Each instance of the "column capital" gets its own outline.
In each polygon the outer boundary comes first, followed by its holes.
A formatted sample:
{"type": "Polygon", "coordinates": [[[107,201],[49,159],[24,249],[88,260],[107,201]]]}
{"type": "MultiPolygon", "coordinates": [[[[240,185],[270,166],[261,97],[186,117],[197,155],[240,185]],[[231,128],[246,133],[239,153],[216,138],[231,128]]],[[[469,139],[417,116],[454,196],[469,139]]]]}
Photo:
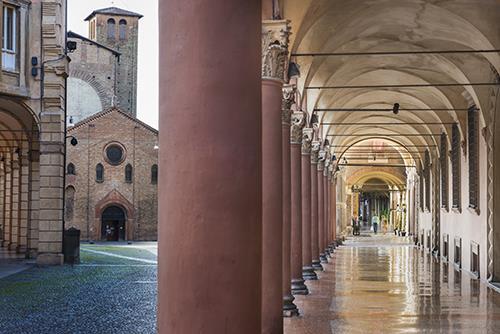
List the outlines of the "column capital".
{"type": "Polygon", "coordinates": [[[302,155],[310,155],[311,153],[312,148],[313,130],[312,128],[304,128],[302,131],[302,155]]]}
{"type": "Polygon", "coordinates": [[[285,125],[290,126],[291,122],[291,115],[292,111],[291,110],[292,106],[295,102],[296,91],[296,87],[295,85],[291,85],[287,84],[289,85],[284,85],[283,89],[282,108],[282,124],[285,125]]]}
{"type": "Polygon", "coordinates": [[[326,151],[322,149],[320,149],[318,155],[318,159],[317,168],[320,172],[324,171],[326,158],[326,151]]]}
{"type": "Polygon", "coordinates": [[[262,78],[267,79],[278,80],[284,83],[286,76],[289,38],[290,34],[290,22],[287,20],[265,20],[262,24],[262,78]]]}
{"type": "Polygon", "coordinates": [[[305,112],[301,111],[294,111],[291,115],[291,144],[299,144],[299,146],[302,142],[303,133],[302,132],[306,122],[306,117],[305,112]]]}
{"type": "MultiPolygon", "coordinates": [[[[319,141],[312,141],[311,154],[311,164],[318,165],[320,146],[321,148],[321,142],[319,141]]],[[[314,129],[313,130],[314,132],[314,129]]]]}

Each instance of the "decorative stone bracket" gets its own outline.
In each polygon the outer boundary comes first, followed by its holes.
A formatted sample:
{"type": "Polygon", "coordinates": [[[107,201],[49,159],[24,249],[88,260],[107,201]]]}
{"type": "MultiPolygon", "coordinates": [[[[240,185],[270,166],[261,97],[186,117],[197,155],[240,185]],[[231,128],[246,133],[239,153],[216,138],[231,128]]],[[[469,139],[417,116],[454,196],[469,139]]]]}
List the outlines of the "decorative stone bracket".
{"type": "Polygon", "coordinates": [[[306,121],[306,117],[305,112],[301,111],[295,111],[292,113],[291,120],[291,144],[300,144],[302,143],[303,135],[303,129],[305,125],[306,121]]]}

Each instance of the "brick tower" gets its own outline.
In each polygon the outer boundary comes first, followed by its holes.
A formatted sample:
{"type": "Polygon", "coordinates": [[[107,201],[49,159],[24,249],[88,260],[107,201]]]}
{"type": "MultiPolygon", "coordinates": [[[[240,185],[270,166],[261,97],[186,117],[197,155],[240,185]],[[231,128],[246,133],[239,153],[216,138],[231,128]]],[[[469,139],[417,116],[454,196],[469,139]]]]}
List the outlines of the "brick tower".
{"type": "Polygon", "coordinates": [[[114,7],[110,7],[93,11],[85,20],[89,22],[89,37],[96,42],[119,52],[120,54],[116,74],[116,101],[113,103],[122,110],[136,117],[137,101],[137,73],[138,51],[138,39],[139,21],[143,16],[140,14],[114,7]]]}

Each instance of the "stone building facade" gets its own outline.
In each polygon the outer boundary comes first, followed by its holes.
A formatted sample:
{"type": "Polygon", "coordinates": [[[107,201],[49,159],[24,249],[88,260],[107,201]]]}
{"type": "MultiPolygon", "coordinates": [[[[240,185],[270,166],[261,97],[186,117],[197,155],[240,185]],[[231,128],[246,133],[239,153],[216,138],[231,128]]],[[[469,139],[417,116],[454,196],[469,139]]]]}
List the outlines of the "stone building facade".
{"type": "Polygon", "coordinates": [[[157,154],[158,132],[154,129],[126,113],[115,108],[112,108],[94,115],[78,123],[68,130],[68,142],[73,137],[77,138],[79,144],[68,149],[67,161],[66,198],[65,220],[67,227],[75,227],[82,231],[82,240],[106,240],[110,241],[127,240],[157,240],[157,188],[158,166],[157,154]]]}
{"type": "Polygon", "coordinates": [[[94,10],[85,20],[89,22],[89,36],[87,37],[72,32],[68,32],[68,39],[78,44],[76,50],[71,54],[70,75],[68,82],[68,91],[71,98],[68,104],[68,120],[69,124],[77,123],[93,114],[113,107],[117,107],[135,117],[137,108],[137,83],[138,37],[139,21],[142,15],[114,7],[94,10]]]}
{"type": "Polygon", "coordinates": [[[1,13],[0,22],[3,28],[2,55],[0,62],[0,240],[0,246],[29,258],[36,258],[39,264],[62,264],[63,209],[65,108],[66,104],[66,80],[68,73],[68,58],[66,52],[66,19],[66,0],[42,0],[38,1],[10,0],[0,2],[1,13]]]}

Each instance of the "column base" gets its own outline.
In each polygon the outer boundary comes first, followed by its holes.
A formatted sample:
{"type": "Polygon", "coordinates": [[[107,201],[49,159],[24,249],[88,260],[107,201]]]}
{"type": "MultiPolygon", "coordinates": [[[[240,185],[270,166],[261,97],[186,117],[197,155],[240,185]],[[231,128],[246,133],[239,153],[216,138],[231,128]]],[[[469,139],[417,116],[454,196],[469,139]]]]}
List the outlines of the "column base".
{"type": "Polygon", "coordinates": [[[17,243],[10,243],[8,246],[8,250],[11,251],[17,251],[18,245],[17,243]]]}
{"type": "Polygon", "coordinates": [[[37,265],[44,266],[48,266],[63,265],[63,262],[64,258],[63,254],[57,253],[43,253],[38,255],[36,261],[37,265]]]}
{"type": "Polygon", "coordinates": [[[295,298],[293,297],[294,296],[290,294],[283,297],[283,317],[290,317],[299,316],[299,311],[297,307],[294,303],[295,298]]]}
{"type": "Polygon", "coordinates": [[[304,280],[317,280],[318,278],[316,273],[315,272],[313,267],[311,266],[304,266],[303,269],[303,276],[304,280]]]}
{"type": "Polygon", "coordinates": [[[306,282],[302,279],[292,279],[291,284],[291,289],[292,295],[308,295],[309,293],[307,286],[303,283],[306,282]]]}
{"type": "Polygon", "coordinates": [[[326,257],[331,258],[332,258],[332,253],[330,249],[331,248],[325,248],[324,252],[326,257]]]}
{"type": "Polygon", "coordinates": [[[328,261],[326,255],[327,254],[321,253],[320,254],[320,263],[324,264],[328,263],[328,261]]]}
{"type": "Polygon", "coordinates": [[[339,246],[343,244],[343,240],[341,238],[337,238],[336,243],[337,246],[339,246]]]}
{"type": "Polygon", "coordinates": [[[28,251],[27,249],[26,255],[26,259],[36,259],[37,255],[37,250],[35,249],[29,249],[28,251]]]}
{"type": "Polygon", "coordinates": [[[320,264],[320,260],[313,260],[312,265],[313,269],[316,271],[322,271],[324,270],[322,265],[320,264]]]}

